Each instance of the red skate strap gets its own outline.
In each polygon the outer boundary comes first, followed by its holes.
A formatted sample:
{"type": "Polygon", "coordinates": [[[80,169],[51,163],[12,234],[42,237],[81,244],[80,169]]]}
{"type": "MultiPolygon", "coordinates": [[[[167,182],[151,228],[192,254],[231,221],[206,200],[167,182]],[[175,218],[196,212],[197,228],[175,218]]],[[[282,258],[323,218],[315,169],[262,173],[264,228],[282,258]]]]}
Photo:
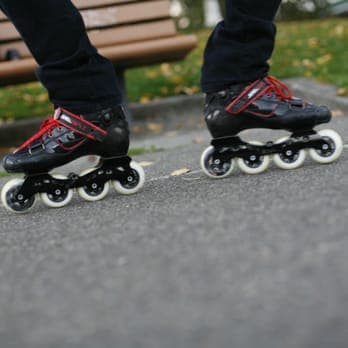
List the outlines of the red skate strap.
{"type": "Polygon", "coordinates": [[[235,115],[240,113],[249,107],[252,103],[258,99],[263,95],[269,91],[270,86],[263,80],[257,80],[248,86],[228,105],[225,110],[229,113],[235,115]]]}
{"type": "Polygon", "coordinates": [[[107,134],[107,132],[93,124],[94,123],[89,122],[78,115],[76,115],[66,110],[61,108],[57,108],[54,115],[54,119],[58,121],[62,126],[71,130],[83,136],[92,140],[103,141],[103,140],[107,134]]]}

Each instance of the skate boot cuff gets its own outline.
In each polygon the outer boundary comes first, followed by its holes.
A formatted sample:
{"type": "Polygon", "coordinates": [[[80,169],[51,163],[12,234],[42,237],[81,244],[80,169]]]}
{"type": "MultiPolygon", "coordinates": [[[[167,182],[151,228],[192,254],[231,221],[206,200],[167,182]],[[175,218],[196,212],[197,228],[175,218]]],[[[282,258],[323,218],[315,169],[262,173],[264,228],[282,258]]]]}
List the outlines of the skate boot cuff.
{"type": "Polygon", "coordinates": [[[60,125],[64,126],[74,132],[79,134],[84,137],[96,141],[102,142],[107,135],[106,131],[98,127],[94,124],[86,120],[82,117],[74,114],[66,110],[61,108],[57,108],[54,115],[54,120],[58,121],[60,125]]]}

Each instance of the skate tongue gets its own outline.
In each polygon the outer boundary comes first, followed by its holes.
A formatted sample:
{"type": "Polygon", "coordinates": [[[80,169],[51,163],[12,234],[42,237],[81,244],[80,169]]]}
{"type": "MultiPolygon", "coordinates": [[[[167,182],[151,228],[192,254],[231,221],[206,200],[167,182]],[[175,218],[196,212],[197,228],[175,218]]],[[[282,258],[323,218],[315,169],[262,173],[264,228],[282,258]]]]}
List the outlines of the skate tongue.
{"type": "Polygon", "coordinates": [[[60,115],[62,112],[61,108],[59,108],[55,109],[55,110],[53,118],[57,120],[58,120],[60,115]]]}
{"type": "Polygon", "coordinates": [[[73,122],[70,116],[66,113],[61,108],[57,108],[55,111],[53,118],[56,120],[60,120],[65,122],[63,123],[73,124],[73,122]]]}

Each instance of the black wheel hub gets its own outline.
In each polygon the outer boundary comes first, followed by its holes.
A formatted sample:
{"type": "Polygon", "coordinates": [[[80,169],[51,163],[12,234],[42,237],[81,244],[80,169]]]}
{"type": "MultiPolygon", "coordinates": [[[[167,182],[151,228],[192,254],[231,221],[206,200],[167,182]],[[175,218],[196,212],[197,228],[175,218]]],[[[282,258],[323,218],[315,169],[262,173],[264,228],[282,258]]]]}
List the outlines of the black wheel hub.
{"type": "Polygon", "coordinates": [[[257,154],[250,154],[250,155],[246,157],[243,159],[245,164],[249,167],[252,168],[257,168],[261,166],[263,162],[262,160],[262,156],[261,156],[257,154]]]}
{"type": "Polygon", "coordinates": [[[33,206],[35,200],[35,196],[26,197],[22,194],[19,193],[20,187],[21,186],[17,186],[12,188],[6,193],[6,200],[9,206],[14,210],[18,212],[22,212],[27,210],[33,206]]]}
{"type": "Polygon", "coordinates": [[[335,152],[336,148],[335,142],[330,138],[329,137],[325,137],[319,148],[316,149],[317,152],[320,156],[324,157],[328,157],[332,155],[335,152]]]}
{"type": "Polygon", "coordinates": [[[52,188],[47,194],[48,197],[52,202],[59,203],[64,201],[68,195],[68,189],[67,189],[63,187],[57,187],[59,186],[52,188]]]}
{"type": "Polygon", "coordinates": [[[140,178],[140,177],[137,171],[131,168],[131,169],[120,182],[123,187],[127,189],[131,189],[137,186],[139,182],[140,178]]]}
{"type": "Polygon", "coordinates": [[[295,151],[289,148],[285,148],[279,155],[283,162],[291,164],[289,163],[291,163],[295,162],[299,157],[300,152],[299,151],[295,151]]]}
{"type": "Polygon", "coordinates": [[[225,174],[229,171],[231,167],[231,163],[224,160],[216,156],[212,155],[208,157],[206,163],[206,167],[212,175],[219,176],[221,176],[225,174]]]}
{"type": "Polygon", "coordinates": [[[103,192],[105,185],[101,183],[93,182],[91,183],[87,183],[89,184],[84,185],[84,190],[89,196],[93,196],[94,197],[99,195],[103,192]]]}

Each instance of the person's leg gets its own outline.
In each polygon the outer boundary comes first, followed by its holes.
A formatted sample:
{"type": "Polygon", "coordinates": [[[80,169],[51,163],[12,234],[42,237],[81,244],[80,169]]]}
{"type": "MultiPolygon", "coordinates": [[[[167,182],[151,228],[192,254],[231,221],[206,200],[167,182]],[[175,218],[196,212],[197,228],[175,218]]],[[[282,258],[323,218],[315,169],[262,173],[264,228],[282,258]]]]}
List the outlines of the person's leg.
{"type": "Polygon", "coordinates": [[[217,25],[210,37],[207,44],[204,56],[204,62],[202,70],[202,90],[207,93],[216,92],[225,88],[233,84],[252,81],[267,74],[269,68],[267,61],[273,52],[276,29],[273,20],[281,1],[282,0],[269,0],[265,1],[255,0],[225,0],[225,19],[217,25]]]}
{"type": "Polygon", "coordinates": [[[315,131],[314,127],[320,124],[330,122],[331,112],[327,107],[314,105],[294,97],[287,86],[269,75],[267,61],[271,55],[274,47],[275,29],[273,19],[281,0],[270,0],[262,2],[258,0],[226,0],[226,13],[225,20],[217,26],[209,40],[205,53],[202,81],[203,90],[206,94],[204,109],[204,114],[207,126],[213,138],[211,145],[201,155],[201,167],[209,177],[220,178],[230,175],[236,162],[242,171],[251,174],[259,174],[268,168],[271,154],[275,164],[284,169],[293,169],[303,165],[306,155],[305,149],[309,149],[310,156],[316,161],[322,163],[331,163],[341,155],[343,148],[343,142],[339,135],[331,130],[315,131]],[[242,131],[255,128],[278,129],[287,130],[293,134],[288,138],[281,138],[275,144],[271,141],[265,145],[245,142],[239,136],[242,131]]]}
{"type": "Polygon", "coordinates": [[[82,17],[70,0],[28,0],[22,1],[0,0],[0,7],[14,24],[26,43],[39,65],[37,72],[38,78],[47,89],[51,100],[54,105],[63,107],[75,113],[93,112],[107,107],[111,107],[121,103],[122,94],[117,82],[116,75],[112,63],[99,55],[88,39],[82,17]]]}
{"type": "Polygon", "coordinates": [[[122,102],[121,92],[117,84],[116,75],[111,62],[100,56],[89,41],[81,15],[69,0],[28,0],[22,1],[0,0],[0,6],[12,21],[20,32],[39,65],[38,76],[49,92],[50,98],[55,106],[55,115],[44,122],[39,131],[22,144],[15,152],[4,157],[3,166],[6,171],[26,174],[24,179],[10,180],[1,190],[1,201],[8,210],[18,213],[26,212],[31,208],[39,194],[46,205],[53,207],[61,207],[69,203],[72,197],[72,190],[76,189],[82,198],[89,201],[101,200],[107,194],[110,182],[120,194],[131,194],[137,192],[144,184],[145,176],[142,168],[127,156],[129,145],[129,132],[127,120],[127,111],[122,102]],[[90,168],[79,175],[71,175],[67,178],[55,178],[48,173],[55,168],[61,166],[85,155],[98,155],[101,159],[96,168],[90,168]]]}

